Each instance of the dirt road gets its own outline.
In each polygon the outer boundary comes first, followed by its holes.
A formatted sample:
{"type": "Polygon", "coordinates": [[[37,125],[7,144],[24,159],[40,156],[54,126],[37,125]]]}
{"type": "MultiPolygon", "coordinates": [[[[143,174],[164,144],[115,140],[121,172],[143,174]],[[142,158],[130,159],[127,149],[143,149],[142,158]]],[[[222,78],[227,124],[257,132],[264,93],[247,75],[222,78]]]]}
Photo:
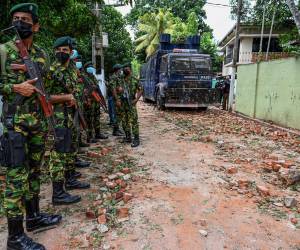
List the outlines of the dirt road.
{"type": "MultiPolygon", "coordinates": [[[[94,146],[86,156],[94,162],[93,167],[83,170],[84,177],[92,183],[92,189],[84,192],[82,202],[72,207],[52,207],[49,202],[50,198],[49,184],[44,185],[42,193],[44,208],[62,213],[66,217],[61,227],[34,235],[34,237],[50,249],[177,249],[300,249],[300,210],[298,206],[300,186],[295,182],[300,164],[300,137],[216,110],[210,110],[206,112],[188,111],[181,112],[177,111],[158,112],[151,105],[140,104],[139,108],[142,146],[133,150],[128,146],[122,146],[115,137],[94,146]],[[292,178],[289,171],[294,173],[292,178]],[[122,184],[120,180],[127,182],[122,184]]],[[[1,225],[0,242],[5,242],[5,224],[3,219],[1,225]]]]}

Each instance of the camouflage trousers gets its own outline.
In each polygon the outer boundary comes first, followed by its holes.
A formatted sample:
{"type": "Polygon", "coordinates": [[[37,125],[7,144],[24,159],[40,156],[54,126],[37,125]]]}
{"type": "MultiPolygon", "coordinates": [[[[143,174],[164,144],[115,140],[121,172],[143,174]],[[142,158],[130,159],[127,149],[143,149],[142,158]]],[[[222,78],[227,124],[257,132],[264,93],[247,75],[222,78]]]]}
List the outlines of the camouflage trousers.
{"type": "MultiPolygon", "coordinates": [[[[14,167],[10,167],[6,168],[5,183],[3,206],[7,216],[9,218],[23,215],[25,209],[24,204],[24,200],[30,200],[34,196],[39,195],[40,191],[40,169],[45,150],[46,125],[35,112],[31,114],[23,114],[15,115],[14,131],[22,134],[25,139],[26,162],[24,164],[14,167]]],[[[8,130],[4,127],[4,133],[8,130]]]]}
{"type": "MultiPolygon", "coordinates": [[[[51,150],[49,160],[49,170],[51,178],[52,181],[55,182],[64,181],[65,171],[67,170],[71,170],[75,167],[73,167],[75,159],[75,152],[73,153],[65,153],[57,152],[54,147],[51,150]]],[[[66,126],[72,129],[72,144],[76,143],[76,136],[75,129],[73,125],[72,117],[70,114],[66,119],[63,112],[55,112],[56,123],[56,127],[59,128],[63,128],[66,126]]],[[[72,146],[75,150],[76,146],[77,145],[73,145],[72,146]]]]}
{"type": "Polygon", "coordinates": [[[125,133],[132,133],[134,137],[135,136],[139,136],[139,132],[138,115],[136,106],[133,105],[130,109],[128,106],[129,105],[123,104],[122,107],[117,108],[117,114],[122,124],[122,127],[125,133]]]}
{"type": "Polygon", "coordinates": [[[100,132],[100,104],[96,102],[92,102],[90,106],[85,105],[84,113],[85,115],[85,119],[87,123],[88,127],[87,130],[88,136],[93,136],[94,132],[96,134],[100,132]]]}

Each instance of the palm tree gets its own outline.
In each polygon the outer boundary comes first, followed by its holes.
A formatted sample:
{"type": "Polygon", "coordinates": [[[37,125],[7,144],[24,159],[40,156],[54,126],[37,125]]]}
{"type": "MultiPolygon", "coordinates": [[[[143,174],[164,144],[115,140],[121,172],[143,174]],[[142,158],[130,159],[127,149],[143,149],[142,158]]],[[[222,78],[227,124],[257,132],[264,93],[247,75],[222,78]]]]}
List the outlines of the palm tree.
{"type": "Polygon", "coordinates": [[[139,31],[144,34],[137,38],[135,41],[137,45],[135,52],[139,52],[146,48],[146,53],[148,59],[151,55],[155,52],[159,45],[160,35],[163,33],[172,33],[175,25],[174,21],[174,17],[172,13],[168,11],[165,11],[161,9],[156,13],[148,13],[140,17],[138,27],[139,31]]]}

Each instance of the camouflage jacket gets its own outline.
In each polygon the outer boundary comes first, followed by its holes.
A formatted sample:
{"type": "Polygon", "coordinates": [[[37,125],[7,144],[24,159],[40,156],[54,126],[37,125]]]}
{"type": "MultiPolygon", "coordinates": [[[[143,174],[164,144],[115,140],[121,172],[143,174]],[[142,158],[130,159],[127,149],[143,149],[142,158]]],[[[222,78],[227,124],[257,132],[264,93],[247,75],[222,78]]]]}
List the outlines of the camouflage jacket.
{"type": "Polygon", "coordinates": [[[119,85],[121,80],[122,80],[122,78],[120,74],[121,73],[113,73],[111,76],[109,81],[106,87],[107,87],[107,94],[108,96],[112,96],[113,94],[113,90],[119,85]]]}
{"type": "MultiPolygon", "coordinates": [[[[0,65],[1,69],[0,74],[0,94],[3,95],[3,103],[12,103],[16,95],[13,91],[13,84],[19,84],[27,80],[28,80],[28,74],[20,70],[16,71],[11,69],[11,64],[23,64],[23,60],[19,55],[18,50],[15,45],[13,41],[11,41],[0,45],[1,64],[0,65]]],[[[42,49],[35,45],[33,45],[29,52],[31,58],[38,66],[42,75],[44,79],[48,71],[49,64],[47,55],[42,49]]],[[[30,97],[25,97],[24,103],[17,108],[17,114],[27,113],[39,106],[39,102],[37,98],[37,94],[34,94],[30,97]],[[20,109],[26,106],[28,110],[20,109]]]]}
{"type": "MultiPolygon", "coordinates": [[[[55,61],[50,67],[45,84],[46,91],[50,95],[68,94],[72,93],[75,97],[79,98],[80,92],[78,88],[78,83],[77,85],[78,79],[77,72],[73,70],[71,66],[66,67],[62,65],[59,62],[55,61]]],[[[59,126],[64,119],[63,107],[65,106],[62,104],[54,104],[54,111],[59,126]]],[[[69,114],[73,113],[70,108],[69,110],[68,108],[69,114]]]]}
{"type": "Polygon", "coordinates": [[[121,82],[121,87],[118,92],[119,92],[119,95],[124,95],[125,92],[128,92],[129,96],[131,100],[134,100],[137,92],[142,90],[142,86],[140,84],[139,80],[133,76],[129,76],[128,78],[124,77],[121,82]]]}

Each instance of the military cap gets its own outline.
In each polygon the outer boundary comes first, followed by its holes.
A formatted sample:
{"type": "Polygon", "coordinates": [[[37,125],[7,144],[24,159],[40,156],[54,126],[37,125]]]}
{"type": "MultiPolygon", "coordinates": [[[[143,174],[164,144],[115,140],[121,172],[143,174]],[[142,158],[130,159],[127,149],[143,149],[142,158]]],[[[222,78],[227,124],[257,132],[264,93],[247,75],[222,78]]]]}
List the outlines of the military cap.
{"type": "Polygon", "coordinates": [[[90,66],[94,66],[93,65],[92,61],[89,61],[84,64],[84,68],[86,68],[90,66]]]}
{"type": "Polygon", "coordinates": [[[55,41],[55,42],[53,46],[55,48],[57,48],[63,46],[70,46],[68,47],[73,48],[73,42],[71,37],[69,36],[64,36],[59,38],[55,41]]]}
{"type": "Polygon", "coordinates": [[[124,64],[123,64],[122,68],[128,67],[131,68],[132,67],[131,62],[129,62],[124,64]]]}
{"type": "Polygon", "coordinates": [[[10,13],[10,15],[12,15],[16,12],[22,12],[29,13],[37,17],[38,15],[38,6],[36,4],[32,3],[22,3],[15,5],[11,8],[10,13]]]}
{"type": "Polygon", "coordinates": [[[116,64],[113,66],[113,70],[121,69],[123,66],[120,64],[116,64]]]}

